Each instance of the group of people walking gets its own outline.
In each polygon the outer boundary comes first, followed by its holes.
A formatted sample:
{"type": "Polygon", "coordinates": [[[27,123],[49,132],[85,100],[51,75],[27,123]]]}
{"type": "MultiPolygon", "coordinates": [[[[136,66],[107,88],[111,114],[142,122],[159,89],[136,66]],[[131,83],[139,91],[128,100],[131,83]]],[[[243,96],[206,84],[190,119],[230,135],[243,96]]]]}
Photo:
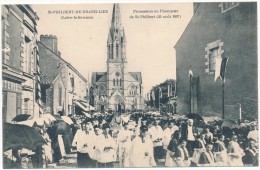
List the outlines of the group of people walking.
{"type": "Polygon", "coordinates": [[[40,133],[46,142],[46,144],[38,147],[33,151],[22,149],[16,152],[13,150],[4,152],[4,161],[5,167],[9,167],[5,160],[12,160],[12,162],[20,162],[20,166],[9,166],[15,168],[48,168],[53,163],[59,164],[66,161],[67,154],[77,152],[77,167],[82,168],[101,168],[124,167],[167,167],[212,166],[258,166],[258,143],[259,139],[258,134],[258,123],[253,123],[248,126],[243,126],[239,129],[235,129],[228,133],[217,125],[214,126],[206,125],[201,126],[196,120],[190,119],[173,119],[171,116],[164,120],[159,116],[148,115],[144,113],[139,114],[121,115],[116,114],[93,116],[91,118],[82,116],[70,116],[73,121],[72,125],[57,119],[51,126],[47,127],[43,124],[34,125],[33,128],[40,133]],[[20,154],[16,159],[13,158],[20,154]]]}
{"type": "Polygon", "coordinates": [[[202,130],[194,125],[194,121],[191,119],[184,121],[180,124],[172,119],[168,120],[166,125],[161,123],[161,119],[156,117],[147,119],[141,116],[137,119],[118,122],[119,126],[115,126],[104,121],[99,121],[96,119],[88,119],[81,123],[81,128],[77,131],[72,144],[77,150],[77,161],[78,167],[113,167],[116,165],[120,167],[164,167],[211,166],[258,166],[258,137],[251,135],[257,131],[257,124],[252,124],[247,134],[243,134],[244,139],[242,143],[237,140],[242,140],[240,134],[233,134],[230,139],[226,138],[221,129],[217,126],[213,128],[209,126],[205,126],[202,130]]]}

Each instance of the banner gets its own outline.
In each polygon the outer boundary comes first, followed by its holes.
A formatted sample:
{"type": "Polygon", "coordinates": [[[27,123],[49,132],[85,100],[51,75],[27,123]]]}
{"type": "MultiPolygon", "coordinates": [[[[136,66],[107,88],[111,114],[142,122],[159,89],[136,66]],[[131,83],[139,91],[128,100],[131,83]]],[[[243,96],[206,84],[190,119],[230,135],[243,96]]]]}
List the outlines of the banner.
{"type": "Polygon", "coordinates": [[[222,57],[220,55],[216,57],[215,62],[215,76],[214,81],[216,81],[220,76],[221,65],[222,61],[222,57]]]}
{"type": "Polygon", "coordinates": [[[225,77],[226,67],[229,57],[225,58],[223,58],[221,64],[220,76],[223,81],[225,82],[225,77]]]}
{"type": "Polygon", "coordinates": [[[162,91],[160,87],[159,88],[159,98],[162,98],[162,91]]]}

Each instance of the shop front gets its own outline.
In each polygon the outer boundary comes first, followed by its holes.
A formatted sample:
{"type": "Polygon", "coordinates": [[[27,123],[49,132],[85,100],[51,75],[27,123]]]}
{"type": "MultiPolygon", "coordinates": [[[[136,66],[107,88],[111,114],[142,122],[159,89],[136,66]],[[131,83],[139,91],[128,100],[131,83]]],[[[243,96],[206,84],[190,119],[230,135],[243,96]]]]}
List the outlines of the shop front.
{"type": "Polygon", "coordinates": [[[5,79],[3,76],[2,85],[2,104],[3,122],[11,122],[14,117],[19,114],[21,114],[21,103],[22,87],[21,82],[10,80],[12,79],[5,79]]]}

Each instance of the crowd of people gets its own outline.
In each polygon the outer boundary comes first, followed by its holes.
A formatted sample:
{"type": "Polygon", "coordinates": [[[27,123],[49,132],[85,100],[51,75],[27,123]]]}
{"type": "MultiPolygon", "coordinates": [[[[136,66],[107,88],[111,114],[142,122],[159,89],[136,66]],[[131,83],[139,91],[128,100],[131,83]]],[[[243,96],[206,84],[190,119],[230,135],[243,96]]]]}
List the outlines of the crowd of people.
{"type": "MultiPolygon", "coordinates": [[[[38,130],[47,142],[47,145],[41,146],[42,152],[38,152],[44,161],[40,161],[40,164],[46,164],[55,162],[59,163],[65,160],[67,154],[77,151],[77,166],[80,168],[96,168],[129,167],[172,167],[217,166],[258,166],[258,122],[250,123],[248,126],[241,124],[240,128],[228,130],[216,124],[210,125],[198,123],[196,119],[176,119],[170,116],[165,119],[160,116],[155,116],[144,113],[125,114],[121,115],[112,113],[104,115],[100,114],[91,117],[71,115],[71,119],[75,122],[69,126],[69,130],[59,134],[54,133],[54,125],[47,128],[44,126],[37,126],[38,130]]],[[[44,168],[44,166],[35,165],[33,168],[44,168]]]]}

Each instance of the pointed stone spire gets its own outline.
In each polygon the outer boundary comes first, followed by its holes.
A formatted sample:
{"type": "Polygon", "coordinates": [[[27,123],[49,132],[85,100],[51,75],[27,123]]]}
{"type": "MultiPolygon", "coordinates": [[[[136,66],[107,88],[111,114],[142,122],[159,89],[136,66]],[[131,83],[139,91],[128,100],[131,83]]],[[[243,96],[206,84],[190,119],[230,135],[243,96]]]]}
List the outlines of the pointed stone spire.
{"type": "Polygon", "coordinates": [[[113,6],[112,18],[111,23],[111,29],[114,30],[116,28],[119,30],[123,29],[122,28],[121,18],[119,4],[117,3],[116,2],[113,6]]]}
{"type": "Polygon", "coordinates": [[[111,26],[109,30],[109,33],[107,43],[107,50],[108,62],[125,62],[123,63],[127,62],[126,59],[126,49],[125,51],[126,45],[126,40],[124,30],[121,22],[121,18],[119,4],[114,4],[113,7],[112,18],[111,22],[111,26]]]}

